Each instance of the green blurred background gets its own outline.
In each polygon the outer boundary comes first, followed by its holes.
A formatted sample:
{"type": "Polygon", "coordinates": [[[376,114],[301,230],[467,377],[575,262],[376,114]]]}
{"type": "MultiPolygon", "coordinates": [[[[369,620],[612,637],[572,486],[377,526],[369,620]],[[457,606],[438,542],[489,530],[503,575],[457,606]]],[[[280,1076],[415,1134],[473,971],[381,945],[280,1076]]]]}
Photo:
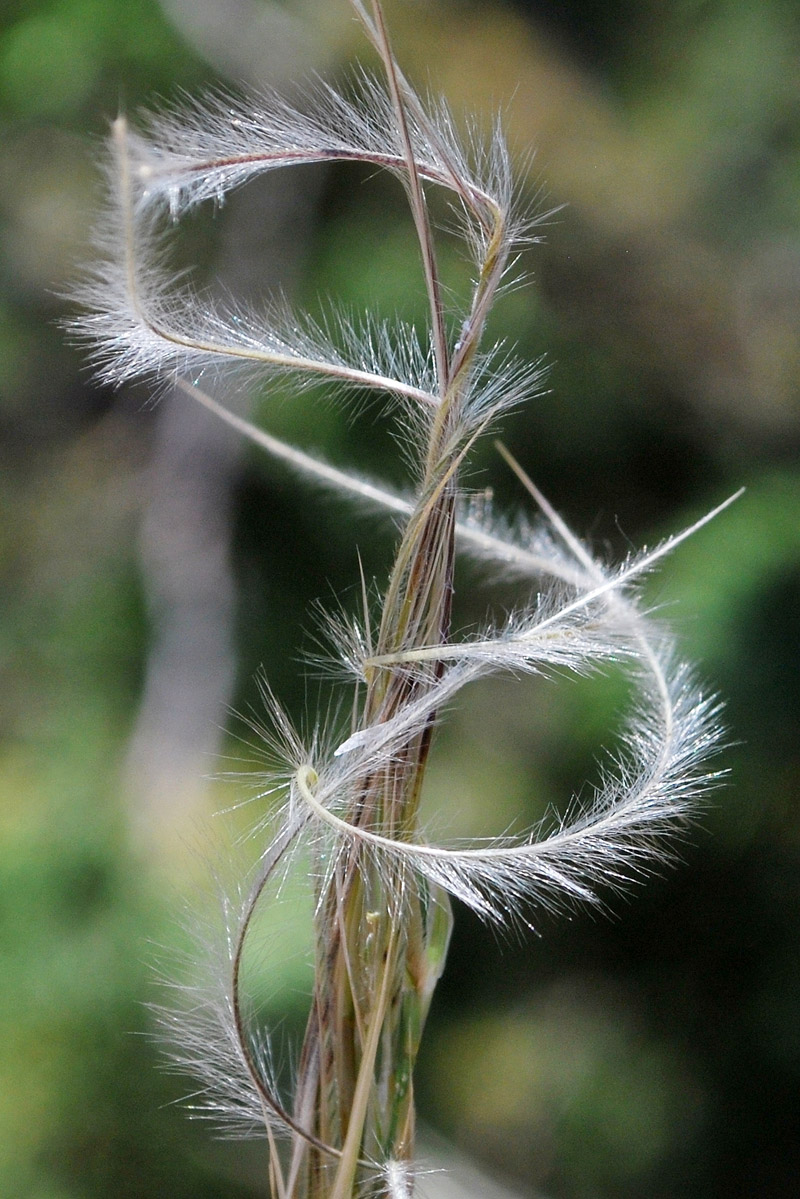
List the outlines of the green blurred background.
{"type": "MultiPolygon", "coordinates": [[[[800,1175],[800,1070],[798,654],[800,647],[800,352],[800,10],[793,0],[543,1],[396,0],[387,5],[399,55],[413,78],[447,94],[457,112],[502,110],[532,205],[565,205],[520,264],[532,279],[499,304],[493,331],[552,361],[551,391],[505,422],[504,440],[576,529],[611,556],[680,528],[744,483],[747,495],[670,559],[647,591],[727,703],[729,779],[702,818],[679,867],[597,914],[537,923],[540,935],[504,943],[461,910],[418,1071],[421,1119],[518,1192],[562,1199],[795,1196],[800,1175]]],[[[242,1198],[266,1194],[262,1149],[218,1143],[172,1102],[186,1087],[160,1070],[145,1004],[157,997],[150,962],[183,952],[182,895],[205,884],[196,848],[223,833],[212,813],[253,790],[219,774],[259,767],[254,737],[226,713],[258,705],[258,666],[298,720],[330,702],[331,685],[303,677],[298,651],[315,648],[312,602],[356,604],[359,549],[368,572],[384,579],[394,536],[387,526],[305,489],[172,395],[154,407],[145,387],[116,394],[97,388],[56,325],[69,306],[60,298],[84,255],[99,190],[95,146],[116,112],[224,79],[291,87],[313,69],[336,77],[362,48],[344,0],[167,0],[6,0],[0,20],[0,424],[2,435],[0,778],[0,1193],[17,1199],[242,1198]]],[[[297,172],[242,191],[211,225],[201,213],[179,247],[211,281],[252,296],[279,286],[315,311],[329,291],[350,307],[425,319],[413,235],[395,183],[338,169],[297,172]]],[[[587,683],[492,682],[477,689],[448,720],[431,766],[429,806],[454,834],[521,827],[589,778],[620,717],[625,688],[604,677],[587,683]]],[[[283,392],[243,398],[268,428],[376,476],[399,482],[404,469],[382,416],[283,392]]],[[[266,1015],[290,1033],[302,1017],[302,965],[273,953],[259,971],[266,1015]]],[[[466,567],[459,578],[459,622],[466,625],[520,594],[466,567]]],[[[477,450],[470,482],[512,508],[525,500],[489,445],[477,450]]],[[[449,287],[461,294],[466,268],[453,243],[441,250],[449,287]]]]}

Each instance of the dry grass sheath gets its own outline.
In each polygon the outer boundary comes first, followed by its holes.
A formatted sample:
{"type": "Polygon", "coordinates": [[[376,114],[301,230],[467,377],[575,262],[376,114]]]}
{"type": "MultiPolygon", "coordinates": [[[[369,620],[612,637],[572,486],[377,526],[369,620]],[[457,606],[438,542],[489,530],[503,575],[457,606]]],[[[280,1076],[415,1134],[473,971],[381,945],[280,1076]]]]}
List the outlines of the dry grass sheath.
{"type": "Polygon", "coordinates": [[[73,324],[91,343],[99,376],[116,384],[137,377],[176,379],[188,394],[307,479],[394,514],[403,530],[377,615],[365,589],[361,619],[330,622],[337,655],[355,678],[352,724],[343,741],[320,729],[306,745],[267,692],[272,750],[281,759],[264,791],[279,797],[255,834],[263,839],[256,876],[225,902],[225,935],[207,984],[187,988],[184,1003],[164,1016],[175,1042],[174,1059],[198,1078],[193,1106],[228,1127],[269,1137],[272,1199],[408,1198],[414,1191],[414,1066],[431,997],[445,963],[454,896],[491,922],[533,921],[538,906],[597,902],[597,887],[623,884],[665,859],[665,835],[680,829],[715,776],[704,765],[718,738],[718,705],[699,691],[665,635],[636,604],[636,580],[704,521],[614,570],[597,563],[506,454],[544,518],[541,528],[466,513],[459,500],[459,473],[471,448],[501,414],[537,392],[542,369],[514,362],[502,346],[482,346],[485,322],[521,239],[532,238],[533,224],[519,217],[503,136],[462,147],[446,107],[423,105],[394,59],[379,0],[350,1],[383,66],[382,80],[359,74],[353,100],[321,85],[306,112],[275,96],[221,97],[151,117],[136,133],[122,117],[112,125],[108,217],[100,234],[101,260],[78,293],[85,312],[73,324]],[[425,334],[365,317],[362,328],[332,316],[327,331],[280,305],[265,314],[221,308],[170,277],[163,265],[159,231],[195,206],[273,168],[334,160],[371,164],[397,176],[404,186],[419,245],[430,322],[425,334]],[[448,847],[426,842],[417,815],[436,716],[467,683],[500,671],[586,671],[609,659],[628,666],[638,695],[621,746],[588,807],[522,838],[448,847]],[[408,498],[337,469],[263,432],[219,404],[198,386],[204,373],[234,366],[382,396],[415,446],[417,487],[408,498]],[[303,849],[314,893],[315,983],[292,1096],[278,1093],[267,1038],[250,1017],[243,989],[243,954],[255,913],[303,849]],[[503,575],[541,581],[538,601],[468,641],[450,636],[455,559],[458,551],[489,559],[503,575]],[[474,265],[474,285],[466,310],[453,314],[445,304],[427,198],[432,186],[447,192],[474,265]]]}

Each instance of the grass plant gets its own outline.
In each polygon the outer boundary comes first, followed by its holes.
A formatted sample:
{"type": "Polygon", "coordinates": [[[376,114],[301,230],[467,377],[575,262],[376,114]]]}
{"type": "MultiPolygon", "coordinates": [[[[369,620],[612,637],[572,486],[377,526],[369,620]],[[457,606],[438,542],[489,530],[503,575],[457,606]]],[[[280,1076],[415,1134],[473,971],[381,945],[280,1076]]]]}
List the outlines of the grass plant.
{"type": "Polygon", "coordinates": [[[542,366],[516,362],[504,344],[485,345],[484,328],[498,292],[514,271],[516,247],[537,237],[536,223],[521,215],[501,130],[462,142],[446,106],[422,101],[395,60],[379,0],[350,1],[383,67],[380,78],[359,72],[348,98],[322,83],[301,111],[277,95],[221,96],[148,117],[134,130],[123,116],[112,124],[108,175],[110,204],[99,235],[100,259],[78,293],[84,308],[74,327],[91,342],[98,376],[113,385],[140,378],[170,381],[306,480],[393,515],[400,527],[395,558],[377,605],[365,579],[359,617],[330,617],[327,629],[335,658],[353,678],[349,726],[319,724],[308,739],[300,736],[266,686],[264,732],[276,769],[261,787],[266,814],[255,823],[259,866],[224,899],[225,930],[207,977],[161,1016],[172,1037],[174,1060],[198,1079],[191,1105],[232,1132],[266,1134],[270,1149],[269,1186],[273,1199],[406,1199],[414,1193],[414,1067],[428,1010],[447,955],[452,897],[497,924],[535,924],[538,909],[599,903],[598,892],[624,885],[666,861],[670,844],[719,775],[707,765],[719,737],[719,705],[698,688],[667,637],[637,601],[637,582],[671,550],[721,509],[659,546],[612,568],[602,564],[573,534],[506,451],[500,450],[541,513],[541,523],[505,521],[463,503],[461,473],[476,440],[542,387],[542,366]],[[259,313],[220,303],[170,275],[161,243],[172,222],[267,170],[332,160],[364,164],[396,175],[404,188],[417,238],[430,322],[424,331],[366,316],[359,325],[334,311],[324,327],[278,303],[259,313]],[[418,820],[425,770],[438,717],[466,685],[493,673],[587,672],[613,661],[629,670],[636,696],[624,734],[590,800],[524,835],[449,846],[428,842],[418,820]],[[406,495],[338,469],[258,428],[202,390],[203,374],[245,369],[301,387],[324,380],[345,399],[376,395],[391,410],[412,469],[413,486],[406,495]],[[248,1007],[242,961],[256,912],[301,861],[313,893],[315,985],[291,1094],[277,1085],[268,1035],[248,1007]],[[459,551],[492,562],[495,575],[537,582],[537,599],[476,636],[456,638],[450,630],[455,560],[459,551]],[[463,311],[453,312],[442,284],[428,199],[431,188],[444,191],[473,265],[473,290],[463,311]]]}

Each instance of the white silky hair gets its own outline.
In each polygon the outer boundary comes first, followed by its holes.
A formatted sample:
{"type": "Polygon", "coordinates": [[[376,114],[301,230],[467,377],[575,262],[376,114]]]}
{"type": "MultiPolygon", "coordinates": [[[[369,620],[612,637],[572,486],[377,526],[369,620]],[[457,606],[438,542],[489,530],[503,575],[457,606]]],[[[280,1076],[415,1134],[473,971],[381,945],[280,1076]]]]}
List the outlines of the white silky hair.
{"type": "MultiPolygon", "coordinates": [[[[189,1105],[227,1129],[248,1134],[258,1127],[335,1152],[306,1135],[278,1093],[269,1038],[250,1024],[238,990],[242,950],[255,909],[265,892],[307,849],[329,878],[346,855],[393,886],[411,873],[497,923],[536,926],[538,911],[598,903],[607,890],[624,887],[671,859],[674,841],[722,773],[712,765],[722,734],[719,702],[700,687],[663,629],[643,608],[638,593],[641,578],[737,497],[730,498],[678,535],[612,569],[595,558],[530,482],[522,477],[545,519],[509,521],[462,503],[454,521],[455,546],[501,576],[536,585],[536,600],[468,639],[433,642],[377,654],[368,618],[327,621],[335,658],[353,675],[357,689],[382,670],[401,674],[411,684],[408,699],[386,718],[367,724],[358,710],[347,737],[320,725],[306,743],[266,687],[264,723],[275,768],[263,772],[257,786],[271,813],[254,821],[255,835],[266,839],[253,874],[223,896],[221,928],[198,931],[204,977],[175,990],[180,1002],[159,1010],[176,1065],[198,1079],[189,1105]],[[421,740],[465,686],[495,673],[584,674],[611,662],[628,671],[635,694],[616,752],[609,754],[588,803],[569,799],[562,816],[523,835],[446,845],[389,836],[379,825],[351,818],[362,781],[400,762],[409,744],[421,740]]],[[[401,522],[422,522],[433,501],[427,494],[400,494],[330,464],[261,430],[211,397],[198,385],[205,371],[256,370],[274,378],[382,395],[424,462],[428,438],[448,400],[448,372],[459,380],[461,407],[439,450],[454,474],[474,442],[497,417],[542,390],[543,363],[517,363],[501,342],[486,351],[478,346],[486,315],[521,240],[533,238],[533,224],[518,215],[508,153],[498,127],[483,143],[473,133],[463,145],[447,107],[423,103],[393,63],[387,86],[362,71],[347,94],[317,82],[308,107],[297,108],[278,95],[214,96],[147,117],[135,131],[123,117],[113,123],[108,170],[108,207],[97,233],[98,261],[75,291],[85,311],[72,322],[73,332],[89,342],[97,375],[115,386],[132,379],[176,380],[183,391],[305,480],[401,522]],[[332,309],[326,321],[314,322],[278,300],[261,314],[213,299],[169,271],[164,246],[171,222],[204,201],[222,202],[227,192],[266,170],[333,160],[365,163],[399,175],[407,189],[425,261],[432,317],[430,333],[367,316],[357,321],[332,309]],[[432,263],[422,185],[446,189],[477,268],[472,304],[453,324],[459,331],[451,346],[432,263]]],[[[410,1199],[414,1184],[411,1164],[393,1159],[372,1166],[383,1175],[390,1199],[410,1199]]],[[[351,1],[371,42],[387,58],[379,5],[351,1]]]]}

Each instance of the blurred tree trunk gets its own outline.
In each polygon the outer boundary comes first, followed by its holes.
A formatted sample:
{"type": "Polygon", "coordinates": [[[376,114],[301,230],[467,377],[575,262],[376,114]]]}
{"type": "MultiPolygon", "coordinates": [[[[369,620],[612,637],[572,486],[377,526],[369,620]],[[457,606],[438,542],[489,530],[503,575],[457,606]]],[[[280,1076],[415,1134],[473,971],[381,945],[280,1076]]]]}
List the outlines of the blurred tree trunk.
{"type": "MultiPolygon", "coordinates": [[[[140,709],[129,744],[124,777],[133,834],[142,846],[168,855],[174,838],[183,836],[193,816],[202,810],[236,676],[234,633],[236,589],[231,567],[232,495],[241,467],[243,442],[219,421],[174,389],[160,403],[141,521],[140,556],[144,589],[153,629],[140,709]]],[[[267,175],[232,197],[225,209],[214,276],[214,289],[257,305],[277,289],[290,293],[301,269],[319,189],[320,173],[283,172],[267,175]]],[[[322,55],[295,20],[291,39],[292,18],[281,8],[240,2],[191,5],[181,0],[168,0],[163,6],[189,42],[224,73],[255,85],[287,88],[293,75],[308,69],[311,54],[322,55]]],[[[202,386],[225,402],[225,383],[208,376],[202,386]]]]}

